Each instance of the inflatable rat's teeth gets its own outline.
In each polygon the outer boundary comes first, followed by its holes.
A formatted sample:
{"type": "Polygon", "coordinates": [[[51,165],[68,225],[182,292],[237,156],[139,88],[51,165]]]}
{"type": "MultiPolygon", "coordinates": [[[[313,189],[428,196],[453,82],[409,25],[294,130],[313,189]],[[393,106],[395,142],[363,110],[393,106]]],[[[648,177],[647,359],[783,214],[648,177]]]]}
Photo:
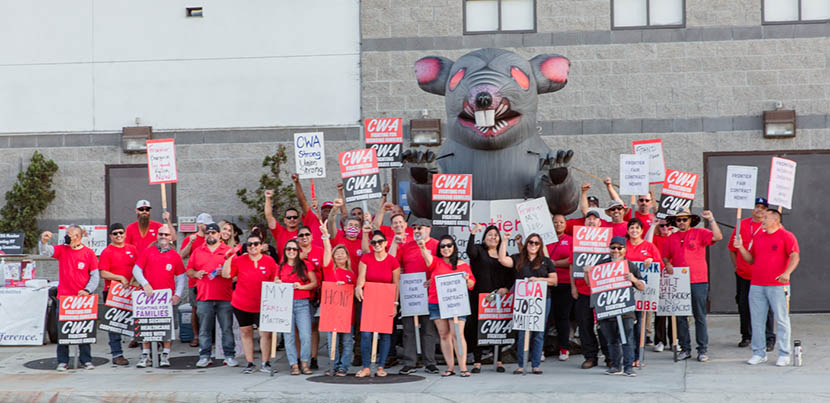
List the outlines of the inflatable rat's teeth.
{"type": "Polygon", "coordinates": [[[485,111],[475,111],[475,123],[477,127],[483,127],[487,126],[486,121],[485,111]]]}
{"type": "Polygon", "coordinates": [[[495,126],[495,110],[484,110],[482,111],[476,111],[475,116],[476,126],[483,127],[490,127],[495,126]]]}

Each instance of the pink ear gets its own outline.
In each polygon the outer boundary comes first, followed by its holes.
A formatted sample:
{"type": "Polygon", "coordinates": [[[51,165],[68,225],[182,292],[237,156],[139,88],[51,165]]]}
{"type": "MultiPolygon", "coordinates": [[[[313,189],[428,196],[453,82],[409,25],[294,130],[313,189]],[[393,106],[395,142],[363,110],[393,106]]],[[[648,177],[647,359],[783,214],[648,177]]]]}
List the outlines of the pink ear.
{"type": "Polygon", "coordinates": [[[437,79],[441,71],[441,64],[439,59],[435,58],[424,58],[417,61],[415,65],[416,77],[419,84],[424,84],[429,83],[437,79]]]}
{"type": "Polygon", "coordinates": [[[561,57],[553,57],[541,63],[540,68],[541,73],[548,79],[554,82],[563,83],[567,81],[569,70],[569,63],[568,59],[561,57]]]}

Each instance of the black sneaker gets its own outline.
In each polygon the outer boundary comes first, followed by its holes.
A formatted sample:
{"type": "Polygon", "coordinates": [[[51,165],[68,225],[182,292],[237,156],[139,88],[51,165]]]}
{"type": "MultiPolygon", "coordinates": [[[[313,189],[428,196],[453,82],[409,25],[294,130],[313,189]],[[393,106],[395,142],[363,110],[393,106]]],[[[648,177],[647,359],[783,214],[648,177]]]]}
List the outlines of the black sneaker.
{"type": "Polygon", "coordinates": [[[416,372],[416,369],[413,367],[406,365],[408,366],[404,366],[399,372],[399,374],[404,375],[409,375],[416,372]]]}
{"type": "Polygon", "coordinates": [[[623,374],[623,370],[617,367],[612,367],[614,366],[610,367],[604,372],[608,375],[618,375],[623,374]]]}
{"type": "Polygon", "coordinates": [[[636,377],[637,375],[633,368],[628,368],[627,370],[626,368],[623,374],[623,375],[629,377],[636,377]]]}
{"type": "Polygon", "coordinates": [[[775,347],[775,342],[773,341],[767,341],[766,346],[766,351],[769,352],[773,351],[775,347]]]}
{"type": "Polygon", "coordinates": [[[437,366],[433,365],[427,365],[425,368],[425,372],[432,374],[437,374],[440,372],[437,366]]]}
{"type": "Polygon", "coordinates": [[[681,351],[678,355],[678,360],[686,360],[691,358],[691,356],[692,356],[690,351],[681,351]]]}
{"type": "Polygon", "coordinates": [[[253,373],[256,369],[256,367],[254,363],[249,362],[247,366],[243,369],[242,373],[245,374],[249,374],[253,373]]]}
{"type": "Polygon", "coordinates": [[[743,339],[739,342],[738,347],[740,348],[744,348],[750,345],[751,341],[752,340],[747,339],[743,339]]]}
{"type": "Polygon", "coordinates": [[[318,365],[317,358],[311,358],[310,365],[310,369],[315,370],[319,369],[318,365]]]}

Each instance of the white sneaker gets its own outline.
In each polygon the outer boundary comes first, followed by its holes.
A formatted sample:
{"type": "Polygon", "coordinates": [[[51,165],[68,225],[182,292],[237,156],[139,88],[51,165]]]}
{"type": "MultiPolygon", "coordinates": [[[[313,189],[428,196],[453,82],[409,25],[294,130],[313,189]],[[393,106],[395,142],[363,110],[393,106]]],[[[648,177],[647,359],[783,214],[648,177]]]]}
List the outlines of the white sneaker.
{"type": "Polygon", "coordinates": [[[776,362],[776,366],[781,367],[788,366],[792,363],[789,356],[779,356],[776,362]]]}
{"type": "Polygon", "coordinates": [[[755,365],[760,364],[766,362],[768,360],[766,356],[762,357],[763,356],[753,355],[747,362],[747,364],[751,365],[755,365]]]}
{"type": "Polygon", "coordinates": [[[207,367],[213,363],[211,359],[208,357],[201,357],[196,364],[196,367],[200,368],[204,368],[207,367]]]}
{"type": "Polygon", "coordinates": [[[237,367],[239,364],[237,360],[236,361],[233,357],[229,357],[224,359],[224,365],[225,365],[229,367],[237,367]]]}
{"type": "Polygon", "coordinates": [[[139,361],[136,366],[138,368],[145,368],[149,366],[150,364],[150,356],[146,354],[142,354],[142,355],[139,361]]]}
{"type": "Polygon", "coordinates": [[[665,347],[663,343],[661,342],[659,342],[654,346],[653,351],[656,352],[663,352],[665,347]]]}
{"type": "Polygon", "coordinates": [[[542,354],[540,360],[541,358],[541,362],[544,362],[545,360],[545,356],[546,355],[542,354]]]}
{"type": "Polygon", "coordinates": [[[561,351],[558,358],[561,361],[567,361],[569,358],[569,351],[561,351]]]}
{"type": "Polygon", "coordinates": [[[57,366],[56,371],[60,372],[64,372],[68,370],[68,365],[65,363],[59,363],[57,366]]]}
{"type": "Polygon", "coordinates": [[[88,370],[93,370],[95,369],[95,365],[91,362],[87,362],[83,364],[84,368],[88,370]]]}
{"type": "Polygon", "coordinates": [[[161,356],[159,364],[160,367],[170,367],[169,356],[169,354],[167,353],[162,353],[161,356]]]}

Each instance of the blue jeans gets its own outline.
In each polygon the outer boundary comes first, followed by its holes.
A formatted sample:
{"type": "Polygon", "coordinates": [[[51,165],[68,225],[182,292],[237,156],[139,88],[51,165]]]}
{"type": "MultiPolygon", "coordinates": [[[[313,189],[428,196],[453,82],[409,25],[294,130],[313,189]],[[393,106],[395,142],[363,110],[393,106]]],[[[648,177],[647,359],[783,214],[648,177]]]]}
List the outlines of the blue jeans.
{"type": "Polygon", "coordinates": [[[210,357],[213,344],[213,337],[215,322],[218,320],[222,335],[222,348],[226,358],[231,358],[235,356],[235,346],[233,332],[232,328],[233,324],[233,313],[230,301],[208,300],[210,301],[197,301],[197,315],[199,319],[199,339],[200,351],[199,353],[201,358],[210,357]]]}
{"type": "Polygon", "coordinates": [[[768,310],[771,308],[775,318],[776,326],[777,345],[779,352],[779,357],[785,357],[791,355],[791,348],[790,344],[791,330],[790,319],[788,314],[787,297],[789,290],[789,285],[775,286],[763,286],[751,285],[749,292],[749,305],[751,317],[752,331],[751,347],[754,355],[765,357],[766,353],[765,347],[766,343],[765,330],[767,320],[768,310]]]}
{"type": "MultiPolygon", "coordinates": [[[[543,331],[532,331],[530,334],[530,345],[529,351],[532,369],[538,368],[541,364],[541,357],[543,348],[545,332],[543,331]]],[[[517,338],[517,364],[519,367],[523,367],[525,363],[524,358],[524,343],[525,331],[518,331],[517,338]]],[[[547,329],[547,323],[548,313],[550,310],[551,298],[546,298],[546,307],[544,315],[545,321],[546,322],[544,328],[547,329]]]]}
{"type": "Polygon", "coordinates": [[[121,343],[121,333],[109,332],[109,345],[111,350],[111,354],[112,358],[117,358],[115,357],[123,356],[123,353],[121,343]]]}
{"type": "Polygon", "coordinates": [[[600,330],[608,342],[609,358],[612,367],[617,368],[631,369],[635,359],[634,354],[634,347],[637,343],[634,337],[634,333],[633,328],[635,319],[623,317],[622,321],[626,339],[626,343],[622,345],[616,316],[615,317],[610,319],[604,319],[600,321],[600,330]]]}
{"type": "MultiPolygon", "coordinates": [[[[300,339],[300,354],[299,358],[300,362],[309,363],[311,356],[311,311],[309,299],[294,299],[292,307],[292,318],[293,326],[298,330],[300,339]]],[[[283,333],[285,338],[285,346],[286,356],[290,365],[298,365],[298,357],[296,347],[295,332],[292,331],[287,333],[283,333]]]]}
{"type": "MultiPolygon", "coordinates": [[[[378,333],[378,337],[377,366],[384,368],[391,344],[391,334],[378,333]]],[[[373,334],[372,332],[361,332],[361,358],[364,368],[371,368],[371,350],[373,334]]]]}
{"type": "MultiPolygon", "coordinates": [[[[696,340],[698,354],[706,353],[708,349],[708,335],[706,319],[706,304],[708,293],[708,283],[695,283],[691,285],[691,302],[695,325],[696,340]]],[[[678,339],[682,351],[691,352],[691,344],[688,320],[684,317],[677,317],[678,339]]]]}
{"type": "MultiPolygon", "coordinates": [[[[91,350],[91,344],[79,344],[79,360],[81,364],[92,361],[91,350]]],[[[69,364],[69,345],[65,345],[57,344],[57,359],[58,363],[69,364]]],[[[59,310],[56,309],[56,322],[59,315],[59,310]]]]}
{"type": "MultiPolygon", "coordinates": [[[[347,333],[337,333],[337,344],[335,352],[334,367],[334,371],[342,370],[347,373],[353,357],[354,340],[351,330],[347,333]]],[[[327,336],[327,338],[330,347],[332,343],[332,334],[330,331],[327,336]]]]}

